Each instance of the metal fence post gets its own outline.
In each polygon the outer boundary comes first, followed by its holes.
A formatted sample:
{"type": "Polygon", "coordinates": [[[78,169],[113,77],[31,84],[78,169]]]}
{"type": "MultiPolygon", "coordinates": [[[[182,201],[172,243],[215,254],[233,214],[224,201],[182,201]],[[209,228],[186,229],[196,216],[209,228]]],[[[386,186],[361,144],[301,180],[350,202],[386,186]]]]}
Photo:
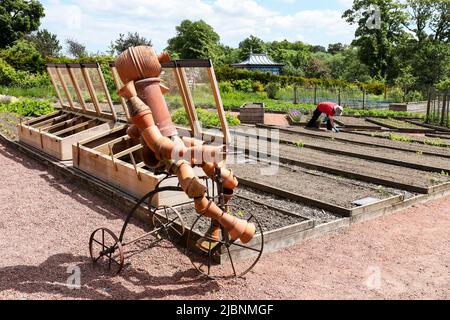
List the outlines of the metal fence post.
{"type": "Polygon", "coordinates": [[[364,89],[362,89],[363,97],[362,108],[365,109],[365,101],[366,93],[364,89]]]}
{"type": "Polygon", "coordinates": [[[317,85],[314,85],[314,105],[317,105],[317,85]]]}

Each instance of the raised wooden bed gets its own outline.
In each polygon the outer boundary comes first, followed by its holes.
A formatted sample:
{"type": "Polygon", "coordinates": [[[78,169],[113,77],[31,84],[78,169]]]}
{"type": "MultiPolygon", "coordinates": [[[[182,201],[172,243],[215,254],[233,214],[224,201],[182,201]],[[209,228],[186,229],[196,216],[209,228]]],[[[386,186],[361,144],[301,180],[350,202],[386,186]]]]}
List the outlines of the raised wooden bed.
{"type": "MultiPolygon", "coordinates": [[[[74,158],[73,165],[80,170],[89,174],[113,186],[138,199],[142,198],[146,194],[150,191],[155,189],[155,187],[164,177],[164,175],[157,175],[144,165],[142,151],[143,148],[140,142],[133,142],[126,132],[128,125],[121,125],[109,131],[73,145],[73,152],[74,158]]],[[[168,192],[163,194],[158,194],[153,200],[152,204],[156,206],[165,205],[174,205],[189,201],[186,195],[182,193],[172,193],[168,192]]],[[[177,185],[178,181],[174,180],[166,183],[160,186],[177,185]]]]}
{"type": "Polygon", "coordinates": [[[246,124],[257,124],[259,123],[264,124],[264,113],[265,115],[264,107],[264,103],[247,103],[240,107],[239,112],[240,112],[239,117],[241,123],[246,124]]]}
{"type": "Polygon", "coordinates": [[[114,127],[117,120],[115,110],[98,63],[87,63],[85,64],[48,64],[47,68],[50,78],[55,89],[61,105],[61,110],[39,118],[19,123],[18,128],[19,140],[40,150],[60,160],[72,160],[72,144],[85,139],[107,131],[114,127]],[[109,109],[105,113],[105,107],[109,109]]]}

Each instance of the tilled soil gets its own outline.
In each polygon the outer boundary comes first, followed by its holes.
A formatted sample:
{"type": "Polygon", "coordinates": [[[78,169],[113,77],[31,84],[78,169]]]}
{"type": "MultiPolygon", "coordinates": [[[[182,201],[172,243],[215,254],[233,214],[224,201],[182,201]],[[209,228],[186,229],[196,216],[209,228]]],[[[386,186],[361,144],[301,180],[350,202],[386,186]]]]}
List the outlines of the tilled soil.
{"type": "Polygon", "coordinates": [[[375,118],[371,119],[369,119],[383,126],[384,125],[389,128],[390,127],[397,129],[413,129],[426,130],[426,128],[405,121],[394,119],[375,118]]]}
{"type": "Polygon", "coordinates": [[[396,133],[394,134],[400,137],[405,137],[411,139],[412,142],[393,141],[389,139],[388,140],[390,133],[384,132],[369,132],[362,131],[355,133],[348,133],[358,141],[368,142],[372,142],[389,146],[404,148],[409,149],[414,151],[419,150],[429,152],[437,153],[446,155],[450,155],[450,137],[447,139],[425,136],[421,134],[396,133]],[[435,141],[441,143],[446,145],[444,146],[439,146],[425,145],[419,142],[427,141],[435,141]]]}
{"type": "MultiPolygon", "coordinates": [[[[92,230],[104,226],[118,233],[123,223],[124,213],[112,206],[110,202],[89,193],[85,188],[57,175],[39,163],[15,151],[0,145],[0,241],[3,255],[0,261],[0,299],[215,299],[449,299],[450,239],[449,197],[418,205],[396,214],[353,226],[271,254],[265,254],[252,272],[243,279],[216,282],[200,278],[183,251],[164,241],[155,243],[126,260],[127,264],[120,276],[110,275],[92,266],[89,256],[87,243],[92,230]],[[70,289],[67,284],[77,267],[81,276],[80,289],[70,289]]],[[[143,234],[147,228],[133,220],[125,234],[126,239],[143,234]]]]}
{"type": "Polygon", "coordinates": [[[265,184],[287,191],[323,201],[327,203],[347,208],[356,207],[351,202],[368,197],[375,197],[381,199],[387,198],[395,195],[385,190],[377,190],[376,186],[371,184],[316,172],[302,168],[293,166],[289,168],[283,166],[279,166],[274,176],[267,176],[261,175],[261,169],[264,165],[257,163],[246,163],[248,164],[230,165],[237,177],[238,177],[265,184]]]}
{"type": "MultiPolygon", "coordinates": [[[[440,155],[450,156],[450,148],[436,147],[415,143],[409,143],[384,139],[352,135],[348,139],[349,141],[334,140],[332,143],[340,143],[336,146],[341,146],[342,144],[353,145],[357,147],[361,146],[365,148],[375,149],[381,154],[390,154],[392,150],[398,154],[402,154],[414,156],[421,152],[427,152],[440,155]],[[386,147],[394,147],[404,149],[410,151],[394,150],[386,147]],[[358,142],[371,143],[371,146],[368,146],[355,143],[358,142]]],[[[280,132],[280,139],[290,141],[296,141],[294,139],[298,137],[299,140],[305,140],[304,135],[298,134],[291,135],[290,133],[280,132]]],[[[318,141],[323,141],[324,139],[312,137],[308,139],[321,139],[318,141]]],[[[347,139],[340,133],[338,137],[347,139]]],[[[426,155],[428,157],[433,157],[439,159],[439,157],[426,155]]],[[[445,159],[449,158],[442,158],[445,159]]]]}
{"type": "Polygon", "coordinates": [[[363,118],[351,117],[335,117],[335,119],[338,123],[342,123],[344,126],[361,127],[371,127],[375,129],[380,128],[380,126],[367,121],[363,118]]]}
{"type": "Polygon", "coordinates": [[[356,173],[377,178],[381,178],[387,180],[422,187],[428,187],[448,182],[450,181],[450,177],[442,174],[430,172],[426,172],[410,168],[393,165],[346,156],[333,154],[328,152],[315,150],[307,148],[300,148],[295,146],[280,144],[279,153],[280,157],[285,157],[291,159],[338,169],[353,173],[356,173]]]}
{"type": "MultiPolygon", "coordinates": [[[[389,140],[381,137],[377,137],[377,135],[384,135],[388,137],[389,133],[377,132],[364,132],[352,133],[340,132],[339,134],[322,130],[307,130],[304,128],[298,127],[289,127],[289,130],[295,132],[295,133],[290,133],[279,131],[280,139],[289,140],[301,140],[306,136],[301,133],[313,134],[320,138],[320,137],[327,138],[341,138],[357,142],[372,143],[370,144],[385,146],[399,148],[410,150],[415,152],[419,151],[445,155],[450,156],[450,147],[442,147],[406,142],[389,140]],[[360,134],[361,133],[367,134],[367,136],[360,134]],[[298,135],[294,134],[298,133],[298,135]]],[[[432,138],[419,135],[411,135],[404,133],[395,133],[396,135],[407,136],[415,140],[419,140],[432,139],[432,138]]],[[[389,153],[391,149],[381,149],[385,152],[389,153]]],[[[448,142],[450,146],[450,140],[448,142]]]]}
{"type": "Polygon", "coordinates": [[[319,137],[313,137],[305,135],[293,135],[289,133],[280,132],[279,137],[280,139],[293,142],[302,142],[307,145],[315,146],[332,150],[347,152],[369,156],[383,157],[383,158],[422,165],[432,167],[440,168],[446,171],[450,172],[450,162],[448,158],[415,153],[396,150],[375,146],[369,146],[329,139],[322,139],[319,137]]]}

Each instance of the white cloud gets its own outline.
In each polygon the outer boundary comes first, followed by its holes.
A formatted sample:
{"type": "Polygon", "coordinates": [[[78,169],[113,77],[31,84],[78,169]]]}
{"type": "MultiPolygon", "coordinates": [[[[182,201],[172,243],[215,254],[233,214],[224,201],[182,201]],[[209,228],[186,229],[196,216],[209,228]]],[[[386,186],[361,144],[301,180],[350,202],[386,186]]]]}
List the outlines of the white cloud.
{"type": "MultiPolygon", "coordinates": [[[[117,38],[119,33],[136,32],[152,40],[157,50],[162,50],[167,44],[167,40],[175,35],[175,27],[184,19],[197,20],[202,19],[214,27],[220,36],[222,43],[235,47],[242,40],[251,34],[259,37],[266,41],[281,39],[287,39],[293,41],[300,40],[314,44],[320,44],[324,45],[330,42],[348,42],[353,38],[354,29],[341,19],[342,12],[335,10],[300,10],[285,14],[271,10],[253,0],[167,0],[151,2],[144,0],[79,0],[69,4],[56,0],[52,0],[45,2],[46,16],[43,21],[43,27],[58,35],[60,39],[74,38],[86,44],[90,51],[106,51],[111,41],[117,38]],[[68,26],[69,21],[75,21],[72,28],[68,26]]],[[[279,0],[291,2],[296,0],[279,0]]]]}

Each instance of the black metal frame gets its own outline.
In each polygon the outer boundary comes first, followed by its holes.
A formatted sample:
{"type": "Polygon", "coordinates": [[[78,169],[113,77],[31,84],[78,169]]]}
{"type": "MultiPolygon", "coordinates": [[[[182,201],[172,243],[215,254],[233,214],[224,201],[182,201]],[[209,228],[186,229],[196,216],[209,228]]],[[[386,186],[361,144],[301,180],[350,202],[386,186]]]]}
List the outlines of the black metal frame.
{"type": "MultiPolygon", "coordinates": [[[[151,206],[152,198],[161,192],[171,191],[176,192],[184,192],[180,185],[161,187],[161,184],[169,179],[177,178],[177,176],[165,173],[165,177],[159,181],[154,190],[149,192],[137,202],[127,215],[118,238],[109,229],[103,228],[99,228],[92,233],[90,240],[90,251],[94,264],[102,257],[106,256],[109,260],[109,267],[111,270],[111,260],[119,266],[117,273],[121,272],[124,262],[124,258],[123,247],[141,240],[162,230],[167,231],[168,227],[174,224],[177,218],[172,220],[168,219],[167,223],[147,233],[124,243],[124,238],[126,230],[131,220],[135,213],[145,201],[149,200],[149,209],[154,216],[159,209],[151,206]],[[97,258],[94,258],[92,247],[93,241],[102,246],[102,250],[97,258]],[[105,232],[110,235],[114,242],[112,246],[105,246],[105,232]],[[95,234],[100,231],[102,232],[102,243],[95,239],[95,234]],[[119,262],[111,256],[118,250],[120,261],[119,262]]],[[[200,267],[196,266],[191,258],[191,262],[198,271],[213,279],[219,278],[210,275],[212,256],[222,245],[226,248],[233,270],[233,275],[224,278],[243,276],[247,273],[255,266],[262,254],[264,242],[262,226],[252,213],[247,221],[254,220],[259,228],[261,236],[261,246],[260,250],[236,243],[236,240],[230,240],[228,233],[225,229],[214,220],[210,219],[211,227],[214,226],[220,227],[221,231],[222,239],[211,239],[207,234],[200,237],[211,243],[213,240],[221,245],[208,250],[208,273],[203,272],[200,267]],[[255,251],[259,253],[252,265],[242,273],[237,274],[229,248],[233,245],[255,251]]],[[[225,203],[225,196],[222,177],[220,168],[216,168],[213,179],[205,176],[200,178],[206,182],[207,193],[206,198],[210,201],[216,202],[222,211],[226,211],[230,205],[225,203]]],[[[194,228],[204,216],[199,215],[188,232],[187,240],[188,244],[186,254],[189,255],[189,242],[193,233],[194,228]]],[[[185,203],[180,203],[177,207],[194,203],[194,199],[185,203]]],[[[174,208],[170,207],[173,211],[177,212],[174,208]]]]}

